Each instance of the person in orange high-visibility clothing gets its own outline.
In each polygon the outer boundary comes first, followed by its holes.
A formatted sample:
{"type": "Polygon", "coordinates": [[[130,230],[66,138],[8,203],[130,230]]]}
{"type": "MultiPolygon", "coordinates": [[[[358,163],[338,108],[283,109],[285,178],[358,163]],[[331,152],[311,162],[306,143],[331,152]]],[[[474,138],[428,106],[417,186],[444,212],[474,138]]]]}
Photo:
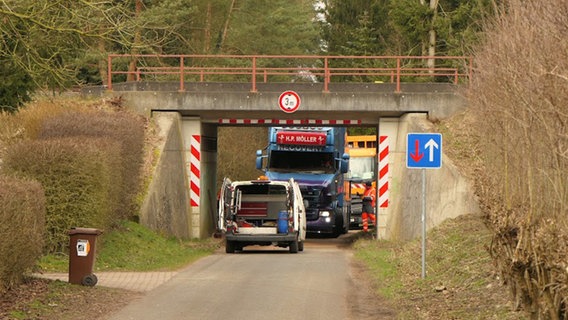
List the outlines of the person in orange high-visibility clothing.
{"type": "Polygon", "coordinates": [[[372,186],[372,182],[366,182],[365,186],[365,190],[363,194],[362,218],[363,228],[363,232],[368,232],[368,219],[370,218],[376,228],[376,217],[374,211],[375,206],[376,202],[376,189],[372,186]]]}

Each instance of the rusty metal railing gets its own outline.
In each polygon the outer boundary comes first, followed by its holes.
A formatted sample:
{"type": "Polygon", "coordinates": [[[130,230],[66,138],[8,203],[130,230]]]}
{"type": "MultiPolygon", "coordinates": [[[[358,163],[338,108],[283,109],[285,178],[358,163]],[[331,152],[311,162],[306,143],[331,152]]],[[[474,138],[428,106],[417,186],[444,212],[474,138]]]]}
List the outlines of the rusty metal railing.
{"type": "Polygon", "coordinates": [[[111,54],[108,58],[108,90],[113,90],[113,83],[130,79],[137,81],[179,81],[179,91],[185,91],[186,83],[199,82],[247,82],[251,84],[250,92],[257,92],[257,83],[282,82],[306,82],[323,83],[323,92],[329,92],[330,82],[385,82],[394,83],[396,92],[401,92],[401,83],[410,82],[443,82],[457,84],[467,84],[472,76],[472,57],[458,56],[431,57],[427,56],[332,56],[282,55],[157,55],[141,54],[137,55],[111,54]],[[428,61],[434,61],[434,67],[428,67],[428,61]]]}

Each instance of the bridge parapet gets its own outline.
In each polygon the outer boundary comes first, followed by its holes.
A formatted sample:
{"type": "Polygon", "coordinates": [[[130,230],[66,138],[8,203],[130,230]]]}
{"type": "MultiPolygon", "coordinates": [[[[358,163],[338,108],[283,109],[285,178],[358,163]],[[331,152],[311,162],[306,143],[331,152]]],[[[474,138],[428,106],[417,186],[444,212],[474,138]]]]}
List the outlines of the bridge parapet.
{"type": "Polygon", "coordinates": [[[145,83],[123,83],[116,86],[115,90],[109,91],[102,88],[86,88],[82,93],[89,95],[120,97],[126,106],[143,114],[148,114],[154,111],[177,111],[183,116],[196,116],[201,118],[203,122],[221,123],[220,119],[229,117],[233,119],[321,119],[325,114],[325,119],[360,119],[359,124],[376,124],[381,117],[399,117],[407,113],[427,113],[431,119],[443,119],[464,110],[468,101],[459,93],[460,87],[450,84],[415,84],[399,93],[391,91],[393,84],[333,84],[334,92],[321,93],[321,84],[279,84],[273,83],[260,86],[258,92],[251,93],[245,83],[198,83],[188,84],[188,90],[182,92],[175,90],[175,84],[143,82],[145,83]],[[286,90],[295,90],[301,97],[301,105],[298,111],[291,114],[285,114],[279,109],[278,102],[279,95],[286,90]]]}

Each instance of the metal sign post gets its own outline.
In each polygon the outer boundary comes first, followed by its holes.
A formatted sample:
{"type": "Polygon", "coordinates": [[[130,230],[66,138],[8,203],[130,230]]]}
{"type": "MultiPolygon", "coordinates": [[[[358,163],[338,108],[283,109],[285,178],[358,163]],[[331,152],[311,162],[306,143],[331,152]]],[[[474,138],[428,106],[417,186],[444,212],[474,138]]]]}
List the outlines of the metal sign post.
{"type": "Polygon", "coordinates": [[[422,169],[422,213],[421,217],[422,223],[422,260],[421,258],[422,273],[421,273],[423,280],[426,276],[426,265],[425,261],[426,255],[426,182],[425,169],[422,169]]]}
{"type": "Polygon", "coordinates": [[[425,169],[439,169],[442,165],[442,136],[438,133],[409,133],[407,136],[407,151],[406,158],[407,168],[412,169],[422,169],[422,211],[421,215],[422,225],[422,278],[426,278],[426,178],[425,169]]]}

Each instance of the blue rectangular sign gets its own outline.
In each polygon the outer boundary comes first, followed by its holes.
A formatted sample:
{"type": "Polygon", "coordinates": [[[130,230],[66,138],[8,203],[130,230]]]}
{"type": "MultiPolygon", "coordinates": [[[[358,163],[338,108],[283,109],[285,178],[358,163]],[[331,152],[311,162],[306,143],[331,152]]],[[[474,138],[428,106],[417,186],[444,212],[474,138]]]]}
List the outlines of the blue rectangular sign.
{"type": "Polygon", "coordinates": [[[407,143],[406,162],[407,168],[414,168],[437,169],[442,167],[442,135],[438,133],[409,133],[407,136],[407,143]]]}

